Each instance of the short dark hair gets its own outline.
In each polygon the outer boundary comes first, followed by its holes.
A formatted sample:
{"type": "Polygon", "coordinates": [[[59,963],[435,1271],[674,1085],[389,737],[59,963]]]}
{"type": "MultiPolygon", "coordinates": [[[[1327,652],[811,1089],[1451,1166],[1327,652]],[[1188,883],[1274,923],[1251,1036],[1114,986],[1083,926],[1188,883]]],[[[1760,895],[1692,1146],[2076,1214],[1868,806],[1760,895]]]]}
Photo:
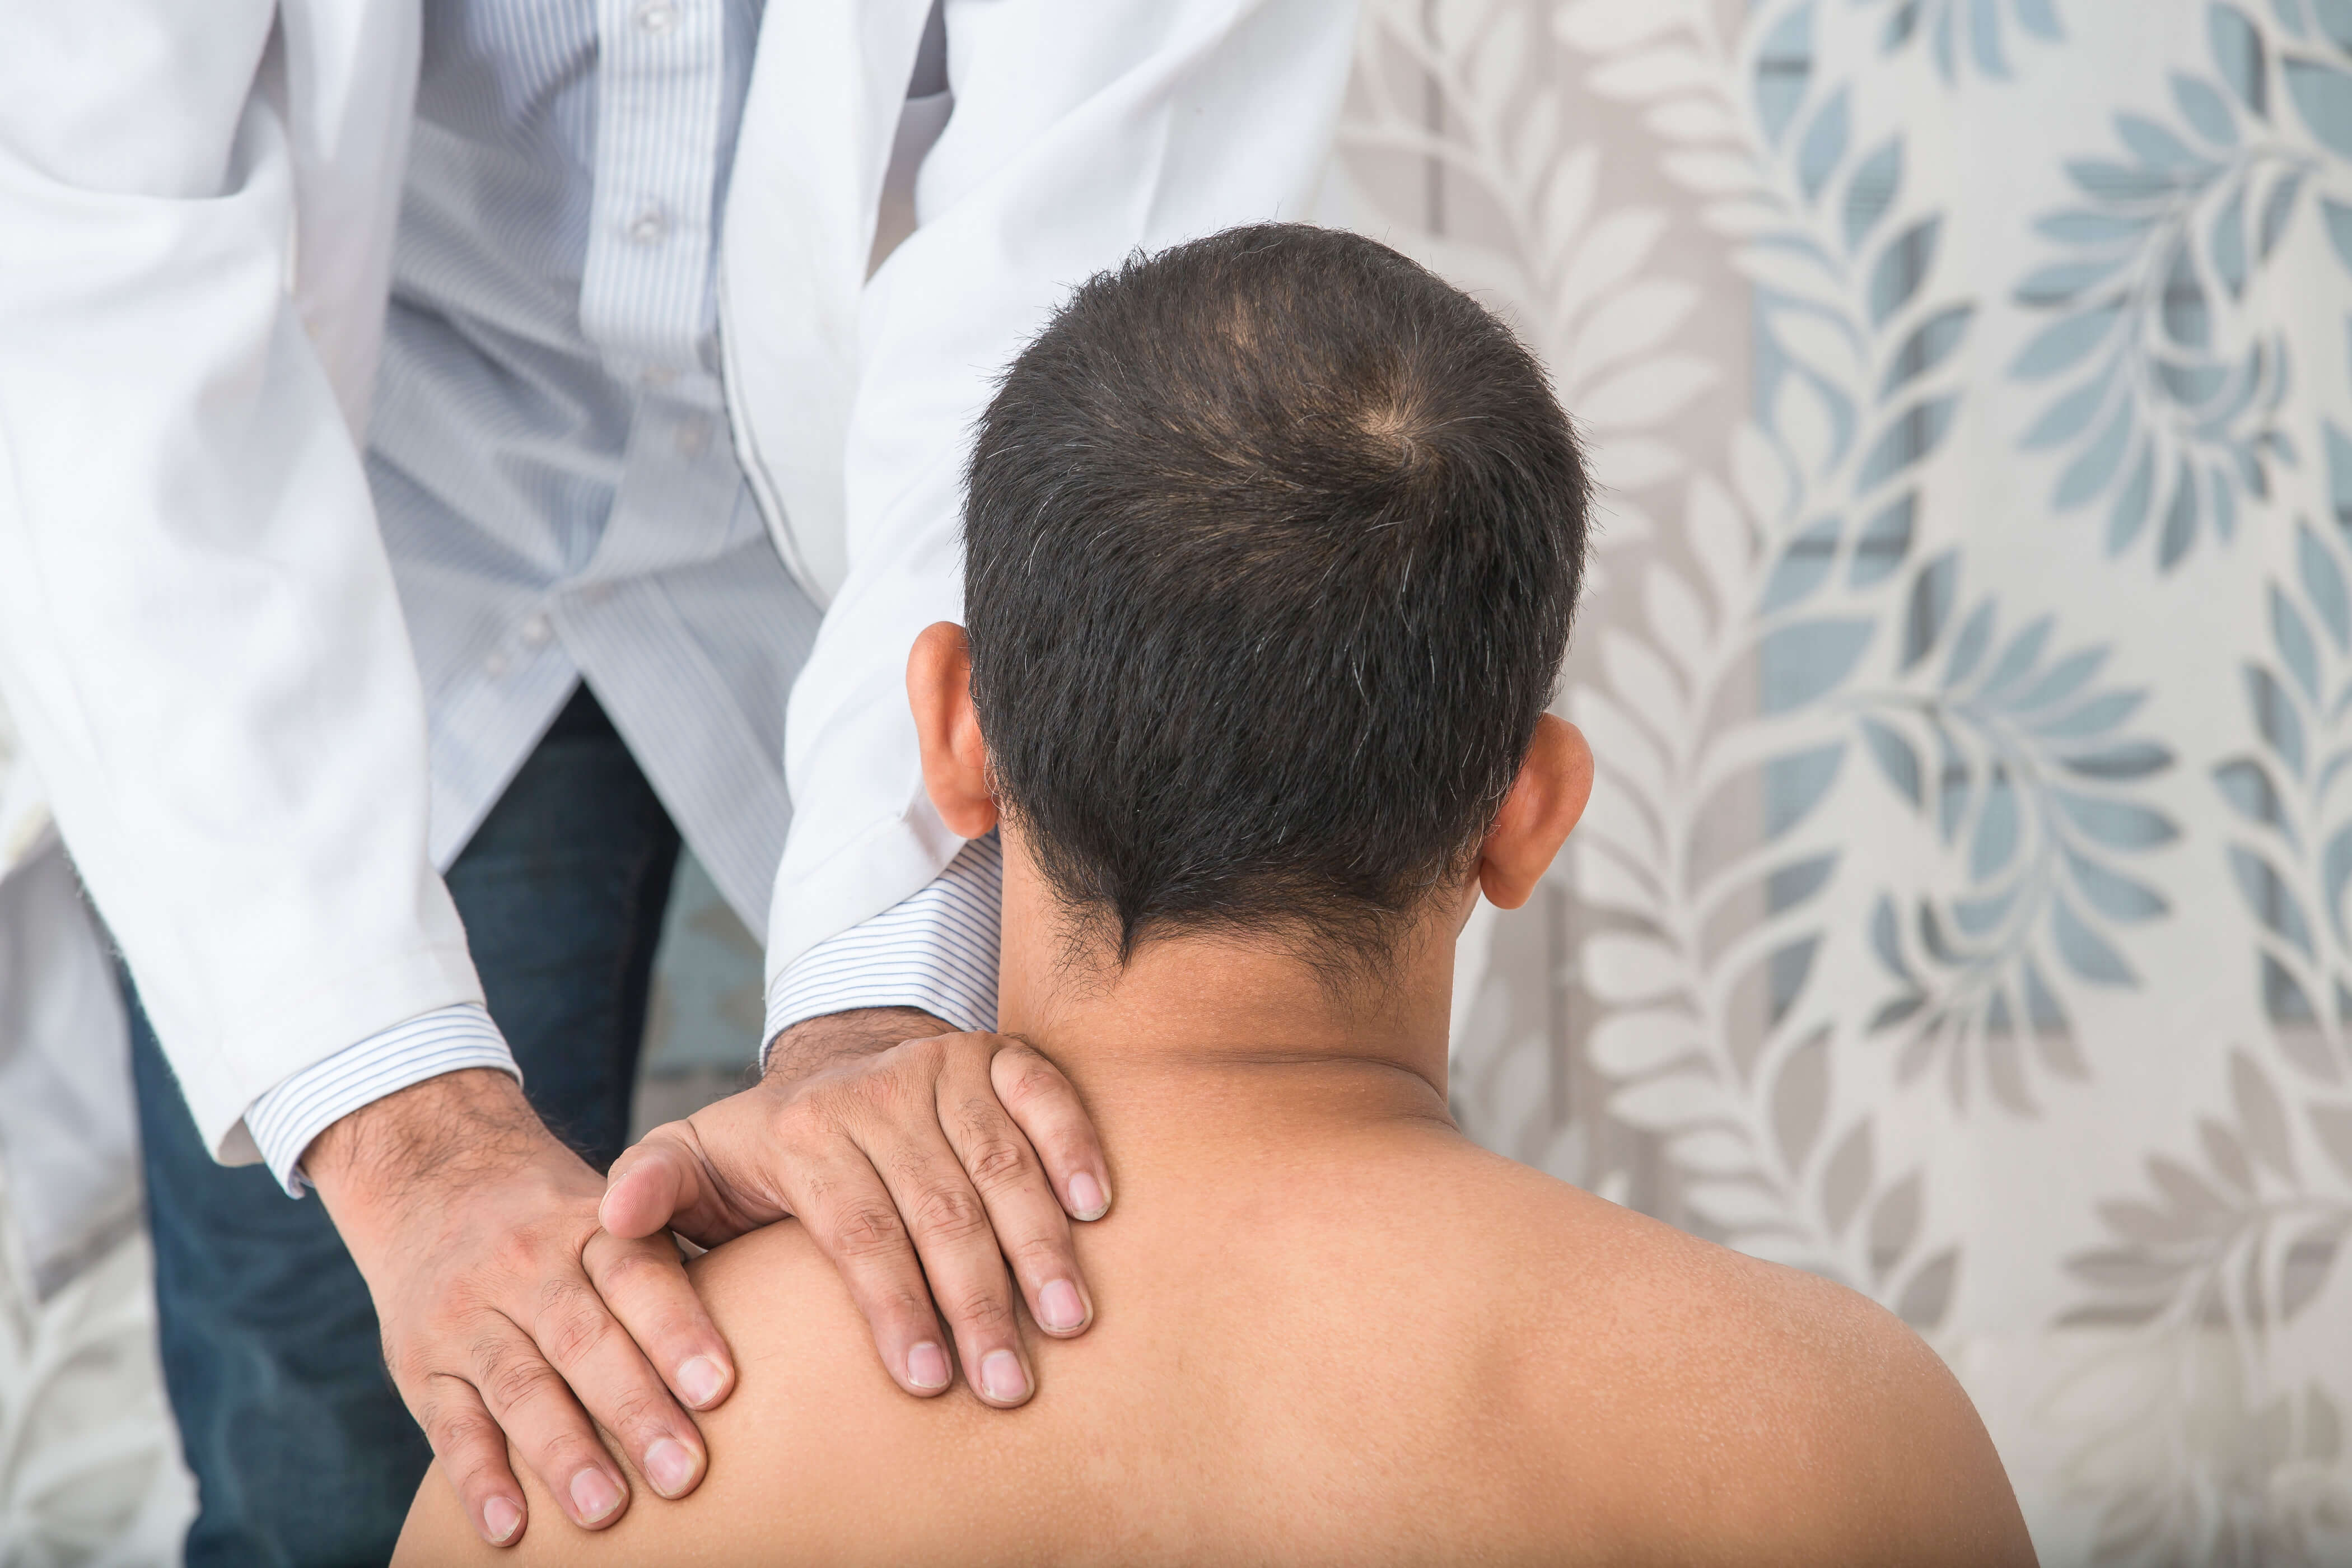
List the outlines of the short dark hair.
{"type": "Polygon", "coordinates": [[[1376,969],[1437,888],[1466,871],[1516,774],[1558,678],[1582,572],[1588,481],[1576,438],[1537,360],[1495,315],[1405,256],[1361,236],[1296,224],[1235,229],[1129,261],[1085,283],[1012,364],[982,421],[970,467],[964,537],[972,690],[997,797],[1055,895],[1126,963],[1139,941],[1171,931],[1213,928],[1278,934],[1330,976],[1376,969]]]}

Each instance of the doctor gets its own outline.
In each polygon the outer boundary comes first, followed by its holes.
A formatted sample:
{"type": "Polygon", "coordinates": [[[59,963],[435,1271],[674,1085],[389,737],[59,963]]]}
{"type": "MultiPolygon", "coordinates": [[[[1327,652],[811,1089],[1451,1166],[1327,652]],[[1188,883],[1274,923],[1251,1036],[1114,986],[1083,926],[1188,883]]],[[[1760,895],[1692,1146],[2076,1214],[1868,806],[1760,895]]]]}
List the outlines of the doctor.
{"type": "Polygon", "coordinates": [[[630,1500],[593,1417],[667,1496],[692,1490],[709,1459],[691,1414],[727,1397],[736,1368],[678,1268],[665,1226],[709,1240],[796,1213],[850,1279],[889,1374],[914,1395],[945,1387],[954,1361],[992,1405],[1028,1398],[1012,1294],[1050,1331],[1081,1332],[1092,1315],[1066,1227],[1108,1205],[1108,1169],[1069,1086],[993,1026],[996,850],[950,835],[928,805],[899,682],[915,632],[959,614],[958,469],[992,377],[1067,287],[1136,248],[1304,210],[1339,107],[1353,28],[1340,0],[77,0],[10,8],[0,67],[0,689],[135,984],[134,1048],[169,1388],[202,1499],[191,1563],[358,1563],[387,1555],[430,1439],[486,1540],[612,1522],[630,1500]],[[655,939],[681,835],[769,950],[765,1079],[596,1174],[620,1146],[655,939]],[[509,1447],[570,1516],[527,1521],[509,1447]]]}

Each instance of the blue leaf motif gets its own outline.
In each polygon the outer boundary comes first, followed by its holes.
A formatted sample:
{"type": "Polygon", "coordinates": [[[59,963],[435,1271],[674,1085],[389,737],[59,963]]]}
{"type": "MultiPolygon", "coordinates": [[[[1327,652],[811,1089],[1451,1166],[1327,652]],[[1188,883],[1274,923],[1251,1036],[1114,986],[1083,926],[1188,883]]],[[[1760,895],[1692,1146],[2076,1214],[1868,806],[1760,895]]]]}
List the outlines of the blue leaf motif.
{"type": "Polygon", "coordinates": [[[2330,244],[2341,263],[2348,269],[2352,269],[2352,207],[2323,197],[2320,204],[2330,244]]]}
{"type": "Polygon", "coordinates": [[[2118,923],[2137,923],[2168,913],[2168,904],[2158,892],[2135,879],[2123,875],[2070,848],[2066,852],[2067,864],[2077,889],[2093,910],[2118,923]]]}
{"type": "Polygon", "coordinates": [[[2297,523],[2298,566],[2305,594],[2340,652],[2352,651],[2352,593],[2347,593],[2347,581],[2336,561],[2307,526],[2297,523]]]}
{"type": "Polygon", "coordinates": [[[2070,303],[2084,291],[2112,276],[2132,258],[2128,251],[2105,257],[2049,263],[2036,268],[2019,282],[2011,293],[2016,303],[2028,308],[2047,309],[2070,303]]]}
{"type": "Polygon", "coordinates": [[[1898,918],[1892,900],[1882,892],[1874,909],[1871,920],[1871,939],[1874,949],[1882,963],[1898,977],[1910,981],[1914,977],[1901,952],[1898,918]]]}
{"type": "Polygon", "coordinates": [[[1869,288],[1870,306],[1874,326],[1882,323],[1914,297],[1934,265],[1940,234],[1940,217],[1931,216],[1909,226],[1887,243],[1874,267],[1869,288]]]}
{"type": "Polygon", "coordinates": [[[2119,137],[2142,164],[2159,169],[2171,170],[2210,167],[2208,161],[2199,156],[2168,129],[2155,121],[2136,114],[2116,114],[2115,123],[2119,137]]]}
{"type": "Polygon", "coordinates": [[[1814,522],[1791,539],[1769,580],[1759,609],[1767,615],[1804,599],[1818,588],[1830,574],[1840,544],[1841,520],[1832,516],[1814,522]]]}
{"type": "Polygon", "coordinates": [[[2108,425],[2062,473],[2053,496],[2053,506],[2063,511],[2079,507],[2105,489],[2123,465],[2133,430],[2132,407],[2127,399],[2119,406],[2108,425]]]}
{"type": "Polygon", "coordinates": [[[1861,721],[1864,736],[1880,768],[1889,783],[1916,808],[1923,804],[1922,770],[1916,751],[1904,736],[1878,720],[1865,717],[1861,721]]]}
{"type": "Polygon", "coordinates": [[[2251,663],[2243,667],[2248,696],[2259,731],[2295,778],[2301,778],[2305,773],[2305,753],[2303,723],[2291,697],[2267,668],[2251,663]]]}
{"type": "Polygon", "coordinates": [[[2352,543],[2352,441],[2331,422],[2324,422],[2323,432],[2329,472],[2330,504],[2335,521],[2348,543],[2352,543]]]}
{"type": "Polygon", "coordinates": [[[2017,904],[2021,888],[2020,884],[2013,883],[2002,890],[1988,897],[1958,899],[1951,903],[1953,921],[1963,936],[1978,941],[1999,928],[2017,904]]]}
{"type": "Polygon", "coordinates": [[[2020,380],[2042,380],[2074,367],[2105,342],[2123,319],[2124,301],[2118,298],[2063,318],[2038,332],[2023,348],[2010,367],[2010,375],[2020,380]]]}
{"type": "Polygon", "coordinates": [[[1958,402],[1958,395],[1945,395],[1916,402],[1897,415],[1881,433],[1864,458],[1856,479],[1857,491],[1867,491],[1931,455],[1949,429],[1958,402]]]}
{"type": "Polygon", "coordinates": [[[2166,331],[2172,341],[2186,347],[2202,350],[2210,342],[2210,310],[2185,241],[2173,248],[2162,289],[2160,315],[2166,331]]]}
{"type": "Polygon", "coordinates": [[[1810,619],[1769,632],[1759,644],[1759,707],[1766,715],[1785,712],[1816,700],[1840,685],[1852,671],[1870,640],[1875,626],[1866,618],[1810,619]]]}
{"type": "Polygon", "coordinates": [[[2267,116],[2268,90],[2266,51],[2258,27],[2232,5],[2216,3],[2208,6],[2208,38],[2219,74],[2244,106],[2259,116],[2267,116]]]}
{"type": "Polygon", "coordinates": [[[1918,492],[1911,489],[1886,505],[1867,522],[1855,541],[1848,584],[1856,589],[1873,585],[1899,569],[1912,546],[1918,492]]]}
{"type": "Polygon", "coordinates": [[[2314,59],[2290,57],[2282,63],[2290,97],[2314,136],[2339,156],[2352,157],[2352,74],[2314,59]]]}
{"type": "Polygon", "coordinates": [[[2153,217],[2123,216],[2096,212],[2068,210],[2044,216],[2034,222],[2033,228],[2045,237],[2065,244],[2108,244],[2137,240],[2156,223],[2153,217]]]}
{"type": "Polygon", "coordinates": [[[2305,621],[2288,597],[2274,584],[2270,587],[2269,605],[2273,639],[2283,660],[2305,691],[2306,699],[2316,704],[2318,697],[2317,647],[2305,621]]]}
{"type": "Polygon", "coordinates": [[[2066,899],[2052,899],[2052,930],[2060,955],[2076,974],[2093,983],[2115,985],[2136,985],[2137,976],[2117,952],[2074,913],[2066,899]]]}
{"type": "Polygon", "coordinates": [[[2154,486],[2154,454],[2152,448],[2143,448],[2131,478],[2119,491],[2111,510],[2106,538],[2108,554],[2119,554],[2136,540],[2145,524],[2154,486]]]}
{"type": "Polygon", "coordinates": [[[2186,362],[2156,355],[2151,359],[2159,384],[2175,402],[2192,407],[2210,402],[2226,384],[2231,372],[2226,367],[2208,362],[2186,362]]]}
{"type": "Polygon", "coordinates": [[[2346,825],[2331,836],[2322,849],[2322,889],[2339,943],[2352,943],[2352,939],[2347,939],[2343,907],[2346,884],[2352,879],[2352,825],[2346,825]]]}
{"type": "Polygon", "coordinates": [[[2052,405],[2021,438],[2020,445],[2025,450],[2038,450],[2063,444],[2079,435],[2104,405],[2111,389],[2111,379],[2104,374],[2090,381],[2052,405]]]}
{"type": "Polygon", "coordinates": [[[2011,74],[2000,51],[2000,29],[1996,0],[1971,0],[1971,38],[1979,68],[1991,79],[2005,79],[2011,74]]]}
{"type": "Polygon", "coordinates": [[[2320,27],[2340,50],[2352,54],[2352,0],[2311,0],[2312,8],[2320,27]]]}
{"type": "Polygon", "coordinates": [[[2235,146],[2239,136],[2236,122],[2225,100],[2204,81],[2177,71],[2169,78],[2175,99],[2185,119],[2208,141],[2223,147],[2235,146]]]}
{"type": "Polygon", "coordinates": [[[2235,491],[2226,473],[2218,467],[2208,470],[2208,489],[2212,500],[2215,531],[2225,542],[2234,537],[2235,491]]]}
{"type": "Polygon", "coordinates": [[[1908,602],[1905,622],[1902,667],[1906,671],[1917,665],[1940,637],[1949,616],[1957,588],[1959,563],[1958,551],[1948,551],[1925,565],[1916,580],[1908,602]]]}
{"type": "Polygon", "coordinates": [[[2108,649],[2103,647],[2080,651],[2059,661],[2025,692],[2002,706],[2017,712],[2030,712],[2073,698],[2089,682],[2108,658],[2108,649]]]}
{"type": "Polygon", "coordinates": [[[2014,0],[2018,19],[2025,29],[2045,39],[2055,41],[2063,38],[2063,32],[2051,0],[2014,0]]]}
{"type": "Polygon", "coordinates": [[[1767,909],[1775,915],[1792,908],[1815,895],[1827,882],[1840,856],[1832,851],[1777,868],[1765,878],[1764,891],[1767,909]]]}
{"type": "Polygon", "coordinates": [[[2280,238],[2292,214],[2303,183],[2303,175],[2297,171],[2281,176],[2271,188],[2263,206],[2257,235],[2257,261],[2266,261],[2280,238]]]}
{"type": "Polygon", "coordinates": [[[1973,793],[1973,775],[1969,764],[1946,731],[1938,725],[1939,761],[1937,782],[1940,792],[1939,827],[1943,843],[1948,847],[1954,841],[1958,827],[1965,816],[1973,793]]]}
{"type": "Polygon", "coordinates": [[[1948,308],[1928,318],[1908,336],[1893,355],[1878,395],[1882,401],[1910,382],[1937,369],[1955,352],[1963,340],[1973,314],[1973,305],[1962,304],[1948,308]]]}
{"type": "Polygon", "coordinates": [[[2026,677],[2039,663],[2055,624],[2053,617],[2045,616],[2035,620],[2011,639],[1979,690],[1985,698],[1997,700],[2003,692],[2026,677]]]}
{"type": "Polygon", "coordinates": [[[2178,185],[2177,177],[2164,171],[2107,159],[2076,159],[2064,162],[2065,172],[2081,190],[2101,203],[2126,203],[2150,201],[2168,196],[2178,185]]]}
{"type": "Polygon", "coordinates": [[[1848,89],[1842,86],[1815,115],[1800,146],[1798,167],[1800,180],[1808,200],[1815,200],[1847,151],[1850,125],[1848,89]]]}
{"type": "Polygon", "coordinates": [[[1980,882],[2003,868],[2014,856],[2020,840],[2020,818],[2015,789],[2005,769],[1996,765],[1989,778],[1969,852],[1969,874],[1972,880],[1980,882]]]}
{"type": "Polygon", "coordinates": [[[2242,299],[2248,270],[2243,205],[2245,188],[2242,184],[2232,186],[2227,198],[2217,210],[2210,230],[2209,246],[2216,273],[2233,300],[2242,299]]]}
{"type": "Polygon", "coordinates": [[[2168,571],[2183,558],[2195,540],[2199,515],[2199,495],[2189,462],[2182,458],[2158,541],[2158,569],[2168,571]]]}
{"type": "Polygon", "coordinates": [[[1844,752],[1843,741],[1771,759],[1764,767],[1765,840],[1775,840],[1800,824],[1820,803],[1834,781],[1844,752]]]}
{"type": "Polygon", "coordinates": [[[2179,835],[2177,826],[2164,814],[2140,805],[2058,789],[2050,792],[2075,829],[2095,841],[2111,848],[2128,851],[2145,850],[2173,841],[2179,835]]]}
{"type": "Polygon", "coordinates": [[[1778,23],[1761,43],[1755,66],[1757,114],[1768,142],[1777,145],[1807,91],[1813,64],[1811,5],[1795,7],[1778,23]]]}
{"type": "Polygon", "coordinates": [[[2215,781],[2228,803],[2247,819],[2279,831],[2294,848],[2300,846],[2286,810],[2284,798],[2259,760],[2242,757],[2218,764],[2214,770],[2215,781]]]}
{"type": "Polygon", "coordinates": [[[1956,639],[1942,684],[1948,690],[1969,679],[1990,646],[1993,625],[1993,605],[1988,601],[1972,613],[1956,639]]]}
{"type": "Polygon", "coordinates": [[[2307,958],[2314,956],[2312,935],[2306,918],[2286,880],[2268,860],[2242,847],[2232,844],[2227,852],[2232,878],[2252,913],[2267,929],[2305,953],[2307,958]]]}
{"type": "Polygon", "coordinates": [[[1898,136],[1889,140],[1863,159],[1849,180],[1843,210],[1844,237],[1849,252],[1853,251],[1890,208],[1899,189],[1903,168],[1903,142],[1898,136]]]}
{"type": "Polygon", "coordinates": [[[2059,761],[2067,770],[2084,777],[2112,781],[2126,781],[2149,776],[2170,766],[2175,758],[2168,748],[2158,742],[2143,741],[2125,742],[2093,752],[2062,756],[2059,761]]]}
{"type": "Polygon", "coordinates": [[[2146,699],[2138,690],[2105,693],[2059,719],[2037,722],[2030,726],[2034,733],[2055,740],[2080,740],[2105,733],[2127,721],[2146,699]]]}

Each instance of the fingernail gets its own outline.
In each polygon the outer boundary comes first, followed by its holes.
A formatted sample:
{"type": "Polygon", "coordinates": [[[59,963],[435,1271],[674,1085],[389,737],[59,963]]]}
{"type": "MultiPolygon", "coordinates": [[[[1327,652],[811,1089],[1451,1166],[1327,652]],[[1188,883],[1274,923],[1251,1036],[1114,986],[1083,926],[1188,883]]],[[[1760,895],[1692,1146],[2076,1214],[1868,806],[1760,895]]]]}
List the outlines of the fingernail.
{"type": "Polygon", "coordinates": [[[1069,1181],[1069,1196],[1074,1212],[1080,1220],[1094,1220],[1108,1211],[1108,1204],[1101,1185],[1092,1173],[1082,1172],[1074,1175],[1069,1181]]]}
{"type": "Polygon", "coordinates": [[[677,1373],[678,1386],[690,1405],[699,1409],[716,1399],[726,1386],[727,1377],[725,1371],[714,1359],[707,1355],[696,1355],[681,1365],[677,1373]]]}
{"type": "Polygon", "coordinates": [[[604,1519],[618,1507],[623,1496],[611,1479],[599,1469],[592,1467],[577,1472],[571,1484],[570,1492],[576,1518],[583,1524],[594,1523],[604,1519]]]}
{"type": "Polygon", "coordinates": [[[926,1342],[914,1346],[908,1355],[907,1380],[916,1387],[926,1389],[944,1388],[950,1381],[950,1372],[949,1361],[942,1348],[936,1343],[926,1342]]]}
{"type": "Polygon", "coordinates": [[[493,1544],[502,1545],[513,1538],[523,1522],[523,1511],[510,1500],[502,1496],[493,1496],[483,1507],[483,1522],[487,1539],[493,1544]]]}
{"type": "Polygon", "coordinates": [[[698,1467],[694,1453],[677,1439],[665,1437],[653,1444],[644,1457],[645,1472],[656,1489],[665,1496],[674,1498],[681,1494],[692,1482],[698,1467]]]}
{"type": "Polygon", "coordinates": [[[1073,1283],[1065,1279],[1056,1279],[1046,1284],[1039,1292],[1039,1321],[1044,1327],[1055,1331],[1066,1331],[1079,1327],[1085,1321],[1086,1310],[1082,1299],[1073,1283]]]}
{"type": "Polygon", "coordinates": [[[983,1393],[992,1400],[1008,1404],[1023,1400],[1029,1392],[1027,1375],[1018,1356],[1007,1350],[998,1350],[986,1354],[982,1361],[982,1385],[983,1393]]]}

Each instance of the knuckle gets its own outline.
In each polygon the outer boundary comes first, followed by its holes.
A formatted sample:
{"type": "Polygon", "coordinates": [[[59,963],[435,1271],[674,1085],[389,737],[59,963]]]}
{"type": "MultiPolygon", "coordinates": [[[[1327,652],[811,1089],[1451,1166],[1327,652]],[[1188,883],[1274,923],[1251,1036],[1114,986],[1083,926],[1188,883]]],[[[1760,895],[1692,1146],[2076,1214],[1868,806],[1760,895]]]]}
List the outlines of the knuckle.
{"type": "Polygon", "coordinates": [[[1003,1295],[991,1289],[973,1289],[959,1293],[949,1310],[950,1319],[969,1331],[985,1334],[1008,1327],[1013,1319],[1010,1305],[1003,1295]]]}
{"type": "Polygon", "coordinates": [[[919,1198],[913,1216],[916,1231],[927,1238],[948,1242],[961,1241],[989,1233],[991,1225],[978,1197],[970,1189],[956,1185],[931,1188],[919,1198]]]}
{"type": "Polygon", "coordinates": [[[1017,1244],[1009,1249],[1016,1272],[1024,1278],[1049,1279],[1069,1272],[1070,1251],[1057,1237],[1037,1237],[1017,1244]]]}
{"type": "Polygon", "coordinates": [[[906,1231],[896,1210],[885,1202],[857,1202],[844,1205],[834,1216],[832,1231],[836,1247],[846,1258],[864,1258],[894,1252],[905,1247],[906,1231]]]}
{"type": "Polygon", "coordinates": [[[547,1363],[536,1357],[509,1352],[497,1355],[486,1370],[479,1387],[490,1405],[497,1409],[509,1411],[522,1409],[545,1397],[562,1385],[560,1378],[547,1363]]]}
{"type": "Polygon", "coordinates": [[[1061,1074],[1045,1058],[1027,1047],[1015,1047],[1000,1053],[992,1065],[992,1077],[1002,1101],[1007,1105],[1030,1104],[1058,1094],[1066,1085],[1061,1074]]]}
{"type": "Polygon", "coordinates": [[[1002,1188],[1022,1180],[1032,1167],[1028,1148],[1015,1140],[1000,1135],[984,1135],[972,1144],[963,1162],[973,1181],[984,1189],[1002,1188]]]}

